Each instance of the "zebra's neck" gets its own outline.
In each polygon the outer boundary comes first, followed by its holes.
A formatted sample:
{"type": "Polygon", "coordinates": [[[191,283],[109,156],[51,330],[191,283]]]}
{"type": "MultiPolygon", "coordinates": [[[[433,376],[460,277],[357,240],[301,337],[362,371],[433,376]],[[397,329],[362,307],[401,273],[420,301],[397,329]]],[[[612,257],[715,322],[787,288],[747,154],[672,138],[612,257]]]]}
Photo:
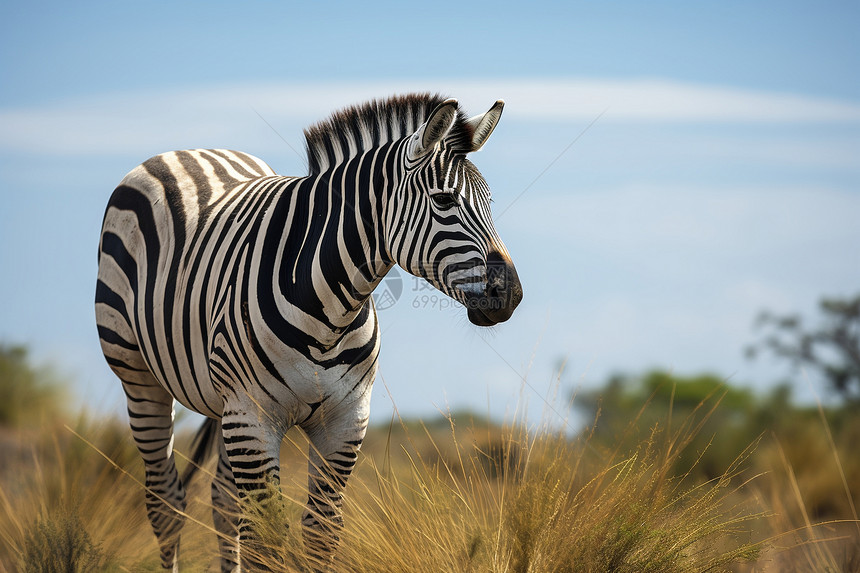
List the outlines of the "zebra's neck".
{"type": "Polygon", "coordinates": [[[275,264],[275,298],[283,297],[282,307],[299,309],[302,315],[309,315],[317,325],[314,336],[323,343],[330,334],[336,337],[362,316],[370,302],[371,293],[393,265],[385,241],[384,225],[391,189],[397,177],[395,166],[398,146],[386,145],[361,154],[325,173],[296,180],[285,186],[273,210],[271,229],[277,229],[280,234],[270,254],[278,259],[275,264]]]}

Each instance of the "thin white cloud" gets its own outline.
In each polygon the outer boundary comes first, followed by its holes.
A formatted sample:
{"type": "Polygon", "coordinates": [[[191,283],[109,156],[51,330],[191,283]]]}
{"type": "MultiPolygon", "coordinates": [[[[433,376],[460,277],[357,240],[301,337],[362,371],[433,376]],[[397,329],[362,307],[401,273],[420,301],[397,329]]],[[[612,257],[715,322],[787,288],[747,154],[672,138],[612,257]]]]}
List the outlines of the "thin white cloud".
{"type": "Polygon", "coordinates": [[[606,110],[601,122],[609,122],[788,123],[860,124],[860,102],[690,84],[665,80],[523,79],[519,80],[428,80],[298,84],[283,83],[249,84],[139,94],[121,93],[41,106],[0,109],[0,150],[60,154],[132,154],[147,150],[188,145],[230,145],[257,137],[265,126],[256,118],[255,111],[274,124],[291,126],[288,139],[292,145],[301,145],[300,128],[329,114],[332,110],[371,98],[412,91],[438,90],[457,96],[468,110],[479,114],[497,98],[506,99],[506,117],[526,121],[589,121],[606,110]]]}
{"type": "Polygon", "coordinates": [[[607,110],[606,120],[681,122],[729,122],[756,123],[765,122],[786,123],[809,122],[860,122],[860,103],[840,101],[804,96],[689,84],[663,80],[563,80],[546,82],[520,82],[507,85],[506,98],[517,104],[512,107],[518,115],[537,118],[590,119],[603,110],[607,110]]]}

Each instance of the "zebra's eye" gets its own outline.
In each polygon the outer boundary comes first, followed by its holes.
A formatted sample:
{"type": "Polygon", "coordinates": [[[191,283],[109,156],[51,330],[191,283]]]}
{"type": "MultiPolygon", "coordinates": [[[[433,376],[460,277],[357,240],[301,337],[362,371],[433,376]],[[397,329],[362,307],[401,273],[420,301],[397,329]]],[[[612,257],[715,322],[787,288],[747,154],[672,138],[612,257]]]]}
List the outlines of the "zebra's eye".
{"type": "Polygon", "coordinates": [[[437,193],[437,194],[430,196],[436,206],[440,209],[446,210],[458,204],[453,194],[445,193],[437,193]]]}

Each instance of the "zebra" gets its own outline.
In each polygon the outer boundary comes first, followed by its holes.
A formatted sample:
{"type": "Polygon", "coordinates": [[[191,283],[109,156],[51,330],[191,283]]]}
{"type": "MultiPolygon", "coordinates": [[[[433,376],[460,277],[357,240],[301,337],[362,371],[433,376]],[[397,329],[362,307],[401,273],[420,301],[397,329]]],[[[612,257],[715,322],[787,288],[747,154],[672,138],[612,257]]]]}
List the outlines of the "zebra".
{"type": "Polygon", "coordinates": [[[152,157],[128,173],[110,197],[101,228],[95,301],[96,319],[103,354],[124,388],[133,438],[144,461],[146,510],[159,545],[162,568],[178,571],[179,534],[185,520],[185,476],[178,475],[173,452],[174,401],[208,418],[198,436],[197,459],[209,448],[219,457],[210,492],[223,572],[266,568],[252,523],[241,515],[242,501],[271,502],[271,486],[279,483],[279,448],[287,429],[298,425],[309,438],[308,499],[301,521],[306,553],[323,565],[333,562],[342,526],[342,496],[367,428],[371,390],[378,364],[381,336],[371,293],[395,263],[465,306],[470,323],[488,327],[508,320],[523,297],[516,269],[492,222],[489,185],[466,155],[481,149],[498,123],[505,103],[500,99],[485,113],[469,118],[454,99],[427,93],[395,96],[346,108],[304,130],[309,174],[303,177],[279,176],[260,159],[241,152],[215,149],[174,151],[152,157]]]}

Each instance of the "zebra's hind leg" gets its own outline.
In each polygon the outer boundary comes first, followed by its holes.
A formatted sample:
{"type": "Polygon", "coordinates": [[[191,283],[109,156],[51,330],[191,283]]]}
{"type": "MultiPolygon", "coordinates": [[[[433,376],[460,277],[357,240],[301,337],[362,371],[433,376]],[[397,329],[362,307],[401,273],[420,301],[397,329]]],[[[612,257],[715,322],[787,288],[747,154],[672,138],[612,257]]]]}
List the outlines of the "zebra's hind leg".
{"type": "Polygon", "coordinates": [[[176,468],[173,452],[173,433],[174,401],[172,396],[160,386],[152,375],[141,373],[132,380],[122,380],[127,399],[129,419],[134,439],[145,465],[146,505],[147,513],[159,544],[162,567],[168,571],[178,572],[179,533],[184,523],[183,513],[186,507],[185,490],[176,468]]]}
{"type": "Polygon", "coordinates": [[[354,402],[351,407],[339,406],[337,412],[328,412],[321,408],[311,423],[303,426],[311,442],[309,456],[308,499],[307,506],[302,518],[303,534],[306,552],[320,570],[325,570],[330,566],[340,540],[340,533],[343,527],[342,507],[344,487],[355,466],[357,455],[367,429],[370,391],[368,391],[354,402]]]}
{"type": "Polygon", "coordinates": [[[213,509],[213,519],[218,538],[222,573],[232,573],[238,570],[239,564],[239,529],[241,518],[238,492],[223,439],[219,436],[219,455],[215,478],[212,483],[211,490],[213,509]]]}

